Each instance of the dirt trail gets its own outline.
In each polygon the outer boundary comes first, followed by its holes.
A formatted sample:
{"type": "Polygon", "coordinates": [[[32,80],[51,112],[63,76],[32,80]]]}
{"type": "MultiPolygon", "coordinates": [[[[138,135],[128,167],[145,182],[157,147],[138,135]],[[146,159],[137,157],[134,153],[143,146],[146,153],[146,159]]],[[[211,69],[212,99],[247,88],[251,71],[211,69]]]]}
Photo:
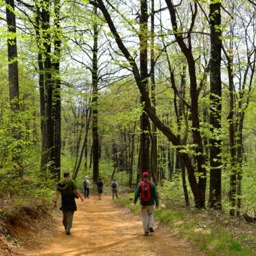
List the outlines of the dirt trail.
{"type": "Polygon", "coordinates": [[[113,203],[110,196],[103,195],[102,200],[99,200],[97,196],[93,196],[83,202],[77,199],[78,210],[75,214],[70,236],[67,236],[62,225],[61,212],[57,214],[59,223],[56,229],[51,233],[42,230],[40,242],[36,247],[40,247],[29,251],[26,255],[31,256],[82,256],[86,255],[101,256],[116,256],[120,255],[127,256],[140,256],[144,255],[151,256],[199,256],[204,255],[197,251],[189,242],[179,239],[166,228],[155,222],[155,232],[146,237],[143,234],[140,216],[131,213],[126,209],[118,207],[113,203]]]}

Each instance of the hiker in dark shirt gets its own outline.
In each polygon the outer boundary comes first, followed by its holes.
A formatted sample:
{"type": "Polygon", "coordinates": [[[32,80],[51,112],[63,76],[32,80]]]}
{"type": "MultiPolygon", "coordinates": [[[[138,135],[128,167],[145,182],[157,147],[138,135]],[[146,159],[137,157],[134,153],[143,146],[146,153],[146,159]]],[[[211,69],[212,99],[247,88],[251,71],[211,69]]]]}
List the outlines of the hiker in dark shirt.
{"type": "Polygon", "coordinates": [[[97,181],[97,187],[99,198],[100,201],[101,199],[102,194],[103,192],[103,184],[102,179],[99,179],[98,183],[97,181]]]}
{"type": "Polygon", "coordinates": [[[115,197],[118,198],[118,193],[117,195],[118,189],[118,183],[114,180],[113,180],[110,185],[112,190],[112,199],[114,200],[115,197]]]}
{"type": "Polygon", "coordinates": [[[68,235],[72,234],[70,232],[72,225],[74,212],[77,210],[76,202],[75,201],[75,197],[79,197],[82,201],[84,200],[77,186],[74,181],[70,178],[69,173],[64,173],[64,179],[58,183],[55,200],[54,201],[54,207],[56,207],[56,203],[57,203],[60,193],[61,195],[61,207],[60,209],[63,213],[63,220],[62,222],[64,226],[66,234],[68,235]]]}

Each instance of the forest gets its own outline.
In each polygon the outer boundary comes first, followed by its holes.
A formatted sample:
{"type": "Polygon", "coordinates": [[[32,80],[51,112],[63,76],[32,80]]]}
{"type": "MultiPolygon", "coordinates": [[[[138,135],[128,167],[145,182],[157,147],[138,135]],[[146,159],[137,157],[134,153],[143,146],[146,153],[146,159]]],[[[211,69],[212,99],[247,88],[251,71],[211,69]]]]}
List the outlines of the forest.
{"type": "Polygon", "coordinates": [[[163,198],[174,197],[171,187],[179,189],[183,205],[218,210],[224,209],[232,216],[240,216],[244,211],[254,216],[256,196],[255,154],[256,150],[255,130],[256,94],[255,64],[256,52],[256,3],[250,0],[233,1],[207,0],[136,0],[127,1],[119,0],[34,0],[1,0],[0,19],[0,54],[1,58],[0,87],[0,192],[2,199],[17,194],[23,195],[29,192],[28,188],[35,188],[33,193],[47,197],[64,171],[69,171],[80,184],[85,174],[95,182],[102,176],[108,183],[115,177],[123,187],[134,188],[140,179],[142,172],[149,171],[152,179],[158,187],[165,188],[163,198]]]}

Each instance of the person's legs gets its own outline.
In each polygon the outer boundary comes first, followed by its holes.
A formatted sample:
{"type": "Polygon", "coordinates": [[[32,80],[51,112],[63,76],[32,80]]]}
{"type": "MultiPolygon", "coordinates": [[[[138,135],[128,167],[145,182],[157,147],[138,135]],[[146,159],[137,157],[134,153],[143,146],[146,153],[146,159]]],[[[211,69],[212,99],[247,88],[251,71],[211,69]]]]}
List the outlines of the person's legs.
{"type": "Polygon", "coordinates": [[[147,206],[141,206],[141,210],[142,224],[145,236],[146,234],[146,237],[149,233],[148,220],[148,215],[147,206]]]}
{"type": "Polygon", "coordinates": [[[149,224],[148,222],[150,232],[154,232],[154,231],[153,227],[154,223],[153,213],[150,213],[148,217],[149,219],[149,224]]]}
{"type": "Polygon", "coordinates": [[[112,200],[114,200],[115,192],[113,188],[112,191],[112,200]]]}
{"type": "Polygon", "coordinates": [[[87,198],[89,198],[89,192],[90,192],[88,187],[87,190],[87,198]]]}
{"type": "Polygon", "coordinates": [[[154,222],[153,214],[154,208],[153,204],[152,206],[147,206],[148,214],[148,225],[150,232],[154,232],[153,228],[154,222]]]}
{"type": "Polygon", "coordinates": [[[67,212],[63,211],[63,218],[62,222],[65,229],[66,232],[67,224],[67,212]]]}
{"type": "Polygon", "coordinates": [[[66,211],[67,221],[66,230],[66,234],[69,235],[70,233],[71,228],[72,228],[73,217],[74,213],[73,211],[68,211],[67,213],[66,211]]]}

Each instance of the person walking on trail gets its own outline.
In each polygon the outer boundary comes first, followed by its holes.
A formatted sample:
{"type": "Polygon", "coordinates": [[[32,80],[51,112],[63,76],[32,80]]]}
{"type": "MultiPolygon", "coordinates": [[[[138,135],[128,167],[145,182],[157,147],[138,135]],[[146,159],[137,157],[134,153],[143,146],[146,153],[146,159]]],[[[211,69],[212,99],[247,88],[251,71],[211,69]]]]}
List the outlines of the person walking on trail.
{"type": "Polygon", "coordinates": [[[54,203],[54,208],[56,208],[56,204],[58,200],[60,193],[61,195],[61,207],[60,209],[63,213],[63,218],[62,222],[64,226],[66,234],[69,235],[71,234],[70,229],[71,231],[73,221],[73,217],[74,213],[77,209],[77,204],[76,206],[75,198],[80,198],[83,203],[83,199],[84,200],[77,186],[74,181],[70,178],[69,173],[65,172],[64,175],[64,179],[59,182],[57,187],[55,200],[54,203]]]}
{"type": "Polygon", "coordinates": [[[142,224],[145,236],[148,236],[150,232],[154,232],[153,226],[154,222],[153,216],[154,206],[155,204],[157,209],[159,205],[158,197],[155,184],[154,183],[149,181],[149,173],[145,171],[142,175],[143,181],[138,184],[135,194],[134,201],[134,205],[136,205],[136,203],[139,197],[140,197],[140,203],[142,220],[142,224]]]}
{"type": "Polygon", "coordinates": [[[90,182],[87,175],[86,177],[85,175],[85,180],[83,181],[84,193],[84,198],[89,198],[90,190],[90,182]]]}
{"type": "Polygon", "coordinates": [[[112,190],[112,199],[114,200],[115,197],[118,198],[118,193],[117,195],[118,191],[118,184],[115,180],[114,178],[110,185],[112,190]]]}
{"type": "Polygon", "coordinates": [[[98,183],[97,181],[97,187],[99,198],[100,201],[101,199],[102,194],[103,192],[103,184],[102,179],[99,179],[98,183]]]}

